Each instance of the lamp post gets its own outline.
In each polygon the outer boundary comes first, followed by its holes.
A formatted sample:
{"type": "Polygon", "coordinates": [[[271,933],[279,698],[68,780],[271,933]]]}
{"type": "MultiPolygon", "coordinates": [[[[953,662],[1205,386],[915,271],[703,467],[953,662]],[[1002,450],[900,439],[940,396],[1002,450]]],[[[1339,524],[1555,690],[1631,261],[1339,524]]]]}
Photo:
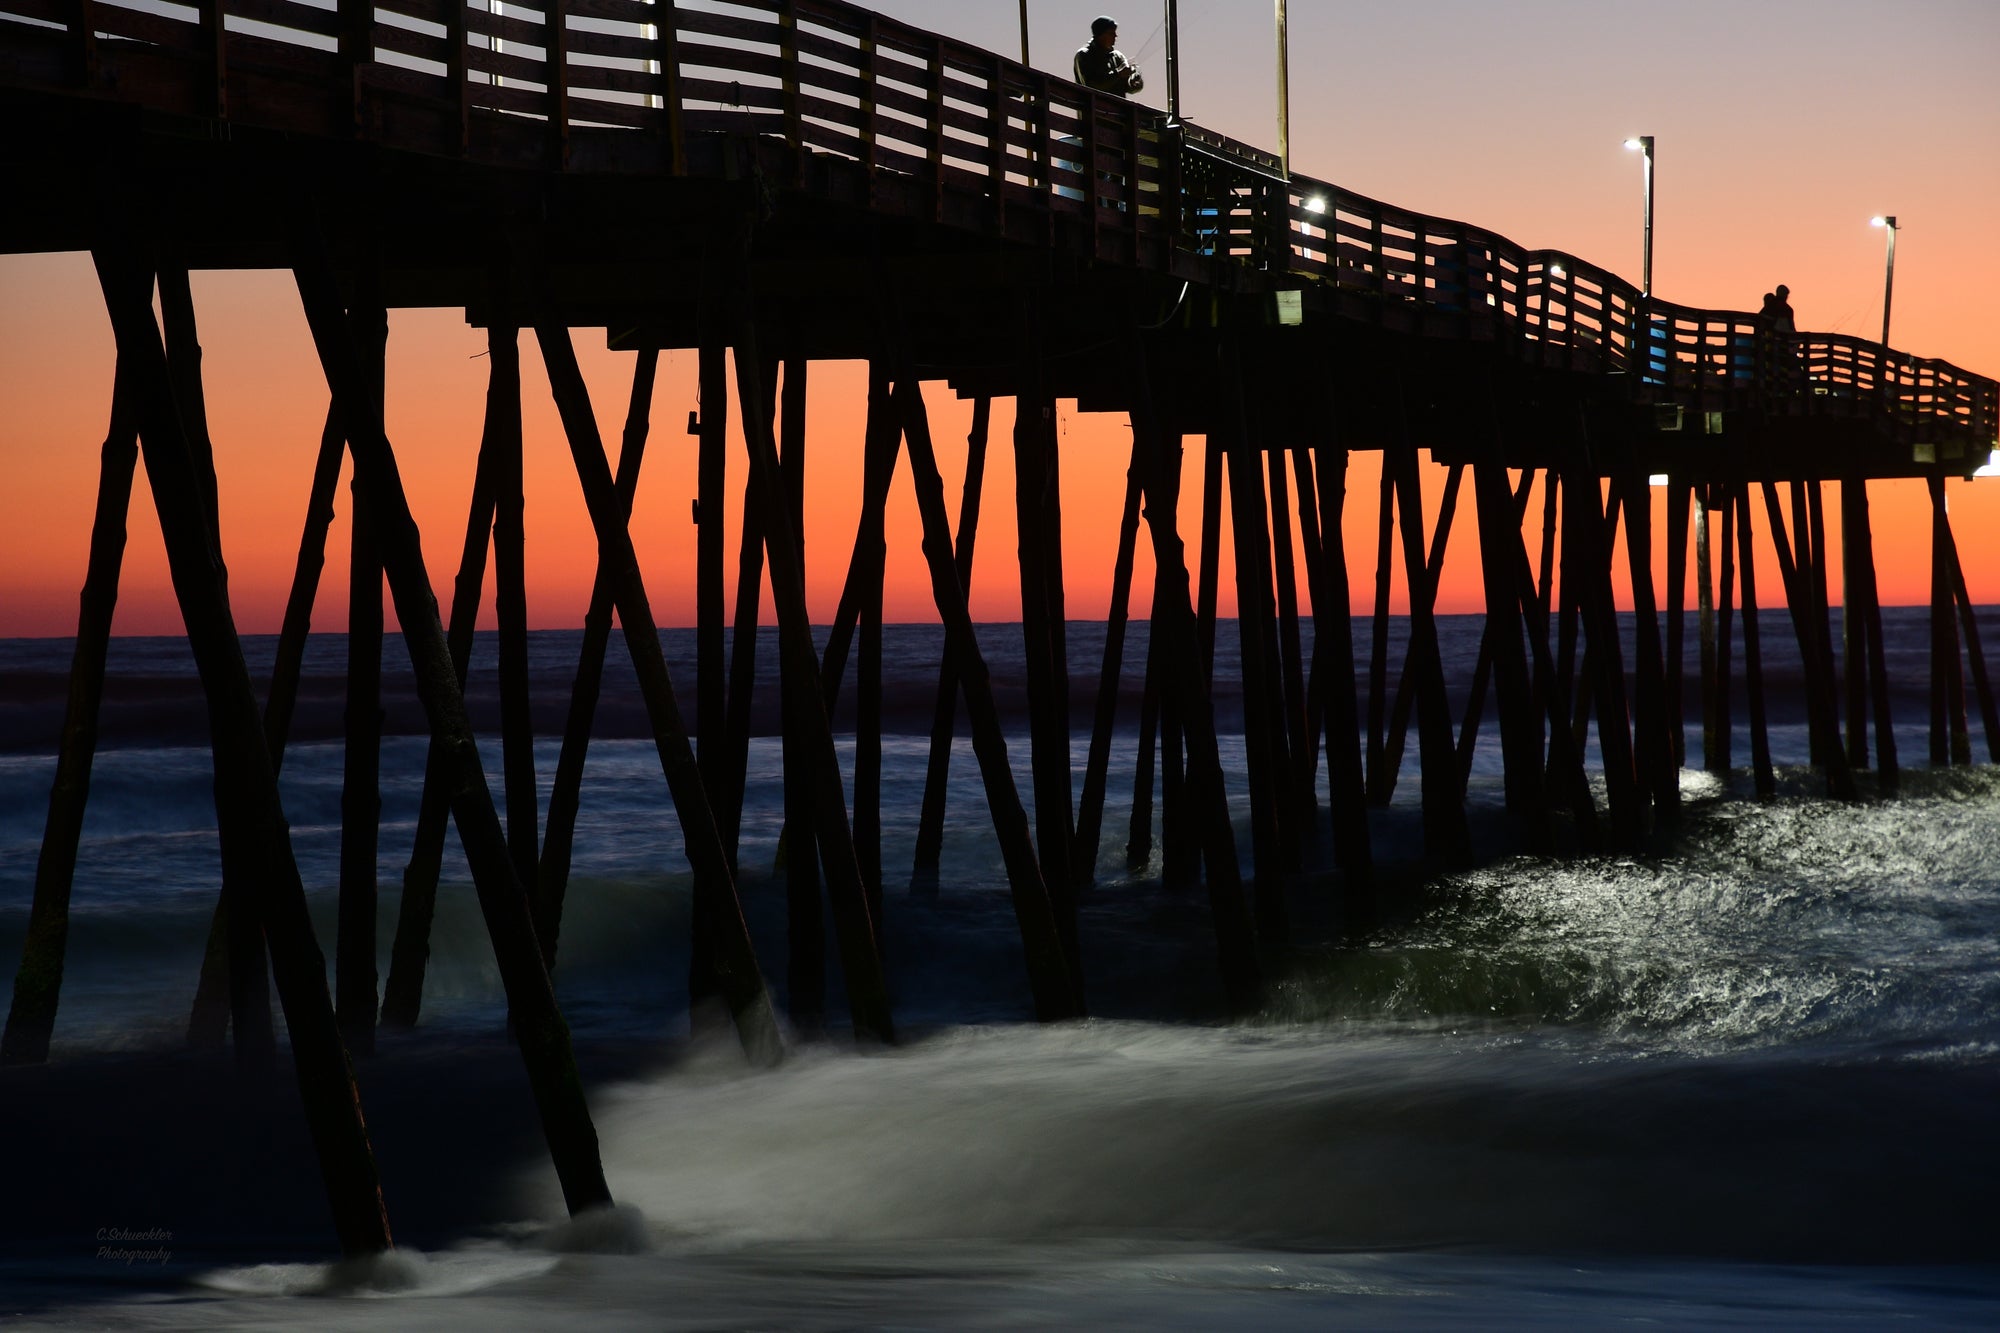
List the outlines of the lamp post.
{"type": "Polygon", "coordinates": [[[1180,117],[1179,72],[1180,57],[1178,33],[1178,9],[1177,0],[1166,0],[1165,27],[1166,32],[1165,51],[1165,61],[1167,73],[1168,118],[1176,122],[1180,117]]]}
{"type": "Polygon", "coordinates": [[[1881,342],[1885,347],[1889,344],[1891,306],[1898,225],[1896,217],[1892,215],[1879,215],[1870,219],[1870,225],[1884,228],[1887,234],[1885,281],[1881,342]]]}
{"type": "Polygon", "coordinates": [[[1019,0],[1019,7],[1021,42],[1021,62],[1024,68],[1030,66],[1028,0],[1019,0]]]}
{"type": "Polygon", "coordinates": [[[1624,140],[1625,148],[1642,152],[1644,163],[1644,222],[1642,268],[1642,294],[1647,297],[1651,296],[1654,220],[1655,152],[1655,136],[1643,135],[1624,140]]]}
{"type": "Polygon", "coordinates": [[[1289,180],[1289,109],[1288,86],[1288,25],[1286,0],[1275,0],[1276,42],[1277,46],[1276,89],[1278,104],[1278,150],[1282,174],[1289,180]]]}

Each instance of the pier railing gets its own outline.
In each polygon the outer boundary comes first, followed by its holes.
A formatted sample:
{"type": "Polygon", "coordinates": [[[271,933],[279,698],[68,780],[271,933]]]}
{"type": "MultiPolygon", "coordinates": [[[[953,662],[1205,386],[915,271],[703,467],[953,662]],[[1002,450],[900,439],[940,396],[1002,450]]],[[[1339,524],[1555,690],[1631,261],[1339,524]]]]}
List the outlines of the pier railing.
{"type": "Polygon", "coordinates": [[[1256,268],[1272,286],[1320,287],[1350,313],[1410,332],[1503,342],[1531,364],[1627,377],[1635,396],[1691,409],[1875,418],[1914,450],[1980,451],[2000,436],[2000,385],[1938,360],[1912,358],[1867,340],[1816,334],[1776,337],[1747,312],[1698,309],[1647,298],[1620,277],[1559,251],[1528,250],[1477,226],[1411,212],[1296,174],[1287,178],[1272,154],[982,50],[836,0],[543,0],[322,0],[0,0],[10,83],[74,89],[170,111],[519,166],[688,172],[690,142],[715,133],[777,138],[797,151],[848,160],[936,219],[1020,235],[1022,218],[1080,232],[1094,257],[1199,273],[1204,265],[1256,268]]]}

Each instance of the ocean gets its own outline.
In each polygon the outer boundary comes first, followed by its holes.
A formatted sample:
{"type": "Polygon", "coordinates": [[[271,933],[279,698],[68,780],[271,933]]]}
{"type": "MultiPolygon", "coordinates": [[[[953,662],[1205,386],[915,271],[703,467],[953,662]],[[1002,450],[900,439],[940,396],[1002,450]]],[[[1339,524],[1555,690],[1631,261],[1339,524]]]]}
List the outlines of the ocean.
{"type": "MultiPolygon", "coordinates": [[[[47,1066],[0,1070],[0,1315],[29,1328],[540,1329],[577,1321],[617,1328],[1430,1327],[1652,1324],[1733,1328],[2000,1325],[2000,771],[1927,769],[1926,612],[1885,610],[1904,782],[1900,796],[1837,804],[1807,768],[1802,678],[1782,610],[1764,619],[1778,799],[1756,803],[1748,776],[1681,772],[1687,818],[1644,854],[1541,858],[1520,851],[1504,813],[1491,707],[1467,798],[1479,860],[1449,872],[1423,869],[1414,740],[1392,803],[1369,814],[1377,856],[1403,907],[1362,939],[1334,934],[1324,875],[1288,886],[1298,939],[1263,1013],[1226,1020],[1205,895],[1126,871],[1125,843],[1147,625],[1131,626],[1097,878],[1080,911],[1090,1021],[1037,1027],[976,763],[960,726],[938,897],[906,894],[942,631],[891,625],[885,649],[884,946],[901,1043],[881,1050],[834,1036],[802,1042],[775,1072],[747,1071],[731,1039],[690,1039],[686,995],[688,866],[622,644],[614,637],[584,789],[555,984],[574,1036],[617,1210],[568,1221],[541,1140],[462,856],[449,842],[421,1024],[355,1064],[399,1250],[381,1260],[341,1265],[289,1068],[257,1076],[181,1047],[219,873],[201,692],[183,640],[116,640],[76,884],[62,1005],[47,1066]]],[[[0,959],[20,958],[72,646],[65,640],[0,640],[0,959]]],[[[322,947],[331,957],[337,877],[343,636],[314,635],[282,790],[322,947]]],[[[785,972],[775,631],[763,631],[739,892],[781,1011],[785,972]]],[[[400,641],[386,644],[379,963],[385,973],[426,748],[400,641]]],[[[581,634],[549,631],[530,639],[544,809],[581,634]]],[[[1023,800],[1031,806],[1019,626],[980,626],[1023,800]]],[[[1218,643],[1218,717],[1246,874],[1250,851],[1232,623],[1218,643]]],[[[1079,792],[1103,627],[1069,625],[1079,792]]],[[[1478,649],[1479,617],[1440,618],[1455,710],[1478,649]]],[[[468,693],[477,726],[498,732],[494,642],[479,636],[468,693]]],[[[693,716],[693,635],[663,634],[684,713],[693,716]]],[[[273,638],[246,638],[253,679],[268,678],[273,638]]],[[[1701,755],[1690,631],[1688,749],[1701,755]]],[[[1739,662],[1735,760],[1750,759],[1739,662]]],[[[851,700],[834,718],[851,774],[851,700]]],[[[828,1015],[845,1010],[830,949],[828,1015]]]]}

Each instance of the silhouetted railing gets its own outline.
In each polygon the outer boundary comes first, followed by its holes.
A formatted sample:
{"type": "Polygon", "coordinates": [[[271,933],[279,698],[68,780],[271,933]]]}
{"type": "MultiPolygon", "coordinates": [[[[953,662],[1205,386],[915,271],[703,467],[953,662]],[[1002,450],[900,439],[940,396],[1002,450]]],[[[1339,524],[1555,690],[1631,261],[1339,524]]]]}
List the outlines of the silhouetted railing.
{"type": "Polygon", "coordinates": [[[524,166],[688,172],[690,138],[719,133],[778,138],[794,149],[841,158],[920,187],[935,218],[1013,231],[1010,215],[1081,221],[1095,253],[1133,263],[1252,265],[1286,281],[1369,298],[1364,316],[1416,332],[1503,342],[1533,365],[1630,376],[1635,395],[1689,406],[1878,418],[1916,445],[1937,437],[1982,446],[2000,436],[2000,385],[1940,361],[1909,358],[1873,342],[1829,335],[1772,336],[1747,312],[1702,310],[1644,298],[1622,278],[1558,251],[1530,250],[1469,224],[1417,214],[1296,174],[1287,179],[1272,154],[956,41],[835,0],[556,0],[540,5],[449,0],[213,0],[141,10],[118,0],[0,0],[16,84],[77,87],[166,110],[524,166]],[[603,153],[606,136],[635,130],[658,151],[603,153]]]}

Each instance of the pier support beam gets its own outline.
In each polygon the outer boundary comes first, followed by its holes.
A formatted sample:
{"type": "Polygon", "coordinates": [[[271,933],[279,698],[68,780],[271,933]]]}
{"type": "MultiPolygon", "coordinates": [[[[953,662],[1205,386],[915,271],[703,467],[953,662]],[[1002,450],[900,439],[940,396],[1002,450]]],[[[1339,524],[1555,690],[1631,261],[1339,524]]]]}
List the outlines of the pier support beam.
{"type": "Polygon", "coordinates": [[[1013,438],[1022,628],[1029,715],[1035,839],[1043,878],[1061,933],[1072,983],[1081,985],[1082,970],[1076,920],[1076,868],[1071,851],[1075,840],[1070,761],[1069,688],[1063,615],[1060,490],[1053,398],[1043,396],[1038,359],[1023,368],[1031,391],[1017,397],[1013,438]]]}
{"type": "Polygon", "coordinates": [[[1323,439],[1314,451],[1314,477],[1321,527],[1321,590],[1314,590],[1315,661],[1331,664],[1322,674],[1327,759],[1336,861],[1348,878],[1347,919],[1350,926],[1365,926],[1372,917],[1372,904],[1364,878],[1372,872],[1372,847],[1367,819],[1348,568],[1342,533],[1349,451],[1332,439],[1323,439]]]}
{"type": "Polygon", "coordinates": [[[496,452],[492,481],[495,503],[493,553],[507,841],[517,876],[531,901],[536,896],[540,821],[531,714],[525,584],[525,519],[518,330],[508,327],[488,330],[494,383],[489,400],[496,452]]]}
{"type": "Polygon", "coordinates": [[[728,1004],[747,1055],[755,1064],[774,1064],[783,1054],[776,1019],[741,911],[715,819],[673,688],[629,533],[566,327],[537,327],[537,337],[599,543],[600,568],[610,570],[616,606],[695,879],[712,886],[707,928],[717,987],[728,1004]]]}
{"type": "Polygon", "coordinates": [[[1084,1016],[1082,989],[1069,972],[1061,934],[1010,767],[986,665],[977,645],[958,566],[954,561],[942,486],[919,383],[908,375],[907,356],[897,356],[895,388],[924,533],[923,548],[929,568],[934,598],[947,634],[948,650],[956,659],[978,761],[1008,877],[1012,904],[1023,942],[1036,1016],[1045,1022],[1084,1016]]]}
{"type": "Polygon", "coordinates": [[[1423,543],[1423,514],[1415,445],[1406,440],[1386,451],[1385,466],[1394,469],[1406,577],[1410,591],[1410,635],[1408,658],[1414,677],[1422,769],[1424,835],[1427,855],[1448,864],[1462,860],[1470,851],[1469,833],[1456,779],[1456,750],[1434,618],[1436,568],[1441,566],[1450,510],[1441,511],[1433,560],[1426,561],[1423,543]]]}
{"type": "Polygon", "coordinates": [[[518,880],[486,779],[424,566],[420,538],[379,413],[372,411],[363,373],[340,319],[322,239],[301,234],[301,254],[294,273],[322,367],[346,427],[357,474],[369,496],[386,573],[431,732],[451,759],[452,811],[470,867],[553,1163],[572,1213],[608,1204],[610,1198],[571,1043],[534,935],[527,898],[518,880]]]}
{"type": "MultiPolygon", "coordinates": [[[[951,754],[962,669],[959,637],[947,634],[941,663],[910,889],[915,894],[936,895],[951,754]]],[[[953,562],[961,602],[968,597],[974,553],[990,425],[991,399],[983,396],[974,400],[973,417],[968,437],[968,455],[953,562]]]]}
{"type": "MultiPolygon", "coordinates": [[[[1077,824],[1076,883],[1080,890],[1094,881],[1112,738],[1122,673],[1123,655],[1140,503],[1140,473],[1139,444],[1135,433],[1132,455],[1127,470],[1107,617],[1105,644],[1077,824]]],[[[1149,750],[1151,745],[1143,738],[1141,743],[1149,750]]]]}
{"type": "Polygon", "coordinates": [[[1142,439],[1144,512],[1153,548],[1156,573],[1156,615],[1152,632],[1161,639],[1162,690],[1172,692],[1184,724],[1188,756],[1186,785],[1190,819],[1199,822],[1210,905],[1225,996],[1232,1012],[1251,1012],[1262,1002],[1263,982],[1249,905],[1243,892],[1203,660],[1195,650],[1199,635],[1195,609],[1191,604],[1184,547],[1178,534],[1176,506],[1164,502],[1176,490],[1163,476],[1166,455],[1143,343],[1135,339],[1130,361],[1134,427],[1142,439]]]}
{"type": "MultiPolygon", "coordinates": [[[[614,601],[612,575],[600,555],[584,622],[582,639],[549,806],[533,900],[534,924],[547,967],[553,970],[570,870],[575,826],[580,807],[581,786],[609,642],[614,601]]],[[[659,354],[654,348],[639,351],[614,483],[619,508],[628,520],[649,431],[651,407],[659,354]]]]}
{"type": "MultiPolygon", "coordinates": [[[[373,1155],[326,984],[325,960],[315,941],[258,709],[229,606],[226,571],[204,515],[209,511],[178,410],[150,303],[151,273],[123,246],[94,252],[122,367],[129,372],[141,443],[176,591],[218,739],[218,816],[240,841],[260,888],[249,916],[266,934],[288,1029],[302,1101],[342,1249],[350,1256],[378,1252],[392,1245],[373,1155]]],[[[124,223],[114,215],[114,234],[124,223]]]]}
{"type": "Polygon", "coordinates": [[[100,476],[57,764],[39,855],[27,933],[0,1048],[0,1065],[40,1064],[46,1061],[56,1016],[66,955],[69,907],[92,770],[110,634],[127,534],[126,526],[138,452],[138,406],[133,373],[121,357],[114,379],[110,425],[101,451],[100,476]]]}
{"type": "Polygon", "coordinates": [[[1738,574],[1741,590],[1745,669],[1755,787],[1759,800],[1770,800],[1775,794],[1775,777],[1772,769],[1767,726],[1756,591],[1751,507],[1747,484],[1735,490],[1738,552],[1738,574]]]}
{"type": "MultiPolygon", "coordinates": [[[[781,671],[791,712],[787,720],[798,739],[799,775],[810,786],[795,829],[811,828],[823,869],[855,1035],[887,1042],[895,1038],[887,990],[849,824],[845,792],[819,678],[819,664],[805,602],[802,551],[793,525],[777,506],[802,475],[804,366],[786,376],[796,382],[796,433],[786,430],[792,458],[781,464],[769,414],[758,338],[745,286],[743,296],[728,307],[728,325],[737,360],[738,394],[749,461],[767,501],[766,545],[775,608],[780,624],[781,671]]],[[[812,855],[803,838],[790,854],[794,858],[812,855]]],[[[795,515],[802,500],[793,499],[791,507],[795,515]]]]}
{"type": "MultiPolygon", "coordinates": [[[[412,852],[403,876],[403,889],[381,1012],[382,1026],[413,1028],[419,1016],[447,824],[451,816],[452,758],[443,741],[434,734],[427,750],[426,770],[412,852]]],[[[446,642],[455,684],[462,698],[483,587],[495,507],[491,478],[492,456],[483,438],[476,466],[468,519],[454,591],[446,642]]]]}
{"type": "MultiPolygon", "coordinates": [[[[368,492],[357,476],[351,487],[347,677],[336,966],[336,1016],[350,1053],[373,1054],[378,1013],[378,977],[376,961],[377,879],[380,816],[381,668],[384,635],[382,562],[376,536],[376,522],[368,492]]],[[[387,311],[372,302],[355,306],[348,317],[372,416],[381,412],[386,375],[387,311]]]]}

